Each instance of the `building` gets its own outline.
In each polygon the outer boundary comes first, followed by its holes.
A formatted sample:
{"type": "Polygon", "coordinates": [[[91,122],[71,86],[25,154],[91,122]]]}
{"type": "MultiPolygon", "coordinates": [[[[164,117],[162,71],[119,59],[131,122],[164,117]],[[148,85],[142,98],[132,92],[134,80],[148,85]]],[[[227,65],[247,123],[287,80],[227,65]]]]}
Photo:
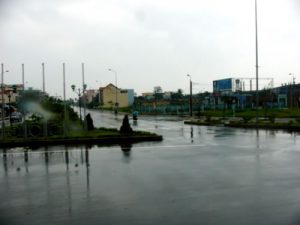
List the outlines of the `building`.
{"type": "Polygon", "coordinates": [[[118,88],[114,85],[110,83],[105,87],[101,87],[100,90],[100,104],[104,107],[116,107],[114,106],[123,107],[127,107],[132,105],[134,101],[134,90],[132,89],[122,89],[118,88]]]}
{"type": "Polygon", "coordinates": [[[172,95],[172,92],[170,91],[166,91],[168,92],[164,92],[163,95],[163,99],[168,100],[170,100],[172,95]]]}
{"type": "MultiPolygon", "coordinates": [[[[16,103],[17,97],[18,99],[19,93],[22,89],[23,91],[23,85],[19,84],[13,85],[8,85],[4,84],[3,95],[4,103],[16,103]]],[[[0,88],[0,102],[2,105],[2,91],[0,88]]]]}
{"type": "MultiPolygon", "coordinates": [[[[255,84],[255,78],[227,78],[229,79],[214,80],[213,83],[212,106],[214,104],[214,108],[221,108],[234,103],[238,108],[253,108],[256,104],[256,92],[253,87],[255,84]],[[247,80],[250,81],[249,86],[245,85],[247,80]]],[[[259,82],[260,86],[258,92],[258,107],[269,108],[291,108],[300,107],[300,84],[296,84],[295,82],[288,84],[283,84],[278,87],[274,87],[274,78],[263,78],[259,78],[259,82]]]]}
{"type": "Polygon", "coordinates": [[[213,93],[216,94],[222,95],[225,94],[230,94],[234,92],[242,91],[243,89],[243,84],[241,80],[240,79],[232,78],[226,78],[228,79],[214,80],[213,83],[213,93]]]}
{"type": "MultiPolygon", "coordinates": [[[[216,95],[226,95],[237,92],[243,92],[250,91],[250,92],[255,90],[256,82],[256,78],[228,78],[226,79],[214,80],[213,83],[213,93],[216,95]]],[[[259,90],[266,89],[272,89],[274,86],[274,79],[272,78],[262,77],[258,79],[259,81],[259,90]]]]}
{"type": "Polygon", "coordinates": [[[272,92],[276,95],[277,95],[277,101],[278,107],[283,108],[292,107],[290,108],[296,107],[300,107],[300,84],[294,84],[296,83],[292,84],[284,84],[280,86],[273,89],[272,88],[272,92]]]}
{"type": "Polygon", "coordinates": [[[162,88],[159,86],[155,87],[154,88],[154,92],[148,92],[142,93],[142,96],[147,100],[152,100],[158,97],[157,96],[157,95],[161,96],[162,99],[169,100],[171,99],[172,93],[171,91],[163,92],[162,93],[162,88]]]}
{"type": "Polygon", "coordinates": [[[134,93],[134,89],[127,89],[128,98],[128,102],[129,106],[133,105],[134,103],[134,98],[135,94],[134,93]]]}
{"type": "Polygon", "coordinates": [[[84,95],[86,102],[87,103],[91,103],[97,95],[98,93],[98,91],[93,89],[89,89],[91,90],[86,90],[84,94],[84,95]]]}
{"type": "Polygon", "coordinates": [[[142,95],[145,99],[149,100],[154,99],[154,95],[153,92],[144,92],[146,93],[142,93],[142,95]]]}

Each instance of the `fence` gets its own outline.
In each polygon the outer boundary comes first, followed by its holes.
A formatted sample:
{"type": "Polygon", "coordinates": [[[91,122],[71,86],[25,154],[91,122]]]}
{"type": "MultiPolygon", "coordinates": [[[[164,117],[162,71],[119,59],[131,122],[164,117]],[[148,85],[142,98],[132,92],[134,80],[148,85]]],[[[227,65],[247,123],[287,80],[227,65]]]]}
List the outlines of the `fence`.
{"type": "Polygon", "coordinates": [[[50,122],[46,124],[45,123],[31,122],[26,122],[26,126],[24,126],[24,123],[16,124],[12,126],[6,126],[3,130],[1,127],[0,131],[0,135],[2,139],[15,138],[23,138],[27,137],[31,138],[44,137],[50,137],[64,134],[63,123],[55,122],[50,122]]]}

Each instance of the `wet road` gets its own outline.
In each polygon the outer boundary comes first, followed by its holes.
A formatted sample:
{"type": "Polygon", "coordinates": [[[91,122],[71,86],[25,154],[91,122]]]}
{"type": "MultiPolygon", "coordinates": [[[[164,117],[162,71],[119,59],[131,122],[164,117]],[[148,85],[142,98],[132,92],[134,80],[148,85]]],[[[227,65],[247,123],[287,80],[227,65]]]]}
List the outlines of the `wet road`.
{"type": "MultiPolygon", "coordinates": [[[[134,144],[130,146],[94,147],[69,147],[59,146],[26,151],[19,149],[2,152],[0,163],[0,224],[50,224],[128,224],[133,225],[172,224],[237,224],[241,225],[270,224],[287,225],[300,224],[300,139],[298,135],[281,132],[234,129],[221,127],[203,127],[184,125],[181,118],[155,117],[142,117],[132,128],[151,131],[164,135],[164,142],[134,144]]],[[[95,126],[120,127],[122,120],[121,114],[116,119],[114,114],[91,112],[95,126]]]]}

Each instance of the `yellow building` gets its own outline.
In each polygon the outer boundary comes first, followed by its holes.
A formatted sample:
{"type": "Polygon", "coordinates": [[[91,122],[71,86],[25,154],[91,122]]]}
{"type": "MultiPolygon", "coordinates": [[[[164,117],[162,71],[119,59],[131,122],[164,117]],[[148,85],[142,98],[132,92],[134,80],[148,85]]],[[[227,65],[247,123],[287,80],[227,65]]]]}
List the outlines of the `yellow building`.
{"type": "Polygon", "coordinates": [[[116,86],[112,84],[109,84],[105,87],[101,87],[100,90],[100,101],[102,106],[105,107],[116,107],[114,106],[122,107],[126,107],[130,106],[133,102],[133,90],[131,89],[129,90],[117,88],[116,86]]]}
{"type": "Polygon", "coordinates": [[[142,95],[144,98],[149,100],[154,98],[154,93],[152,92],[144,92],[146,93],[142,93],[142,95]]]}

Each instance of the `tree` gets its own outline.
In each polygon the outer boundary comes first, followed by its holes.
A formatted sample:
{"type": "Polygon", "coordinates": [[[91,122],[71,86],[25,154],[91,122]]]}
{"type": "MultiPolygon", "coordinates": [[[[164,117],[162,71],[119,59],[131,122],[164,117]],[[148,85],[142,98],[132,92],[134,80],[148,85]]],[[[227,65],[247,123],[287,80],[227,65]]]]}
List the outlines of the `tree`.
{"type": "Polygon", "coordinates": [[[174,100],[179,100],[183,98],[183,93],[182,89],[178,89],[177,92],[172,92],[171,95],[171,99],[174,100]]]}
{"type": "Polygon", "coordinates": [[[153,90],[155,100],[158,100],[163,98],[163,91],[161,87],[160,86],[156,86],[155,88],[154,86],[154,92],[153,90]]]}
{"type": "Polygon", "coordinates": [[[121,127],[120,128],[120,133],[125,134],[129,134],[133,132],[133,131],[129,123],[128,115],[125,115],[123,119],[123,122],[121,127]]]}
{"type": "Polygon", "coordinates": [[[100,104],[99,97],[99,93],[97,93],[92,99],[92,101],[87,104],[87,108],[95,108],[99,106],[100,104]]]}

